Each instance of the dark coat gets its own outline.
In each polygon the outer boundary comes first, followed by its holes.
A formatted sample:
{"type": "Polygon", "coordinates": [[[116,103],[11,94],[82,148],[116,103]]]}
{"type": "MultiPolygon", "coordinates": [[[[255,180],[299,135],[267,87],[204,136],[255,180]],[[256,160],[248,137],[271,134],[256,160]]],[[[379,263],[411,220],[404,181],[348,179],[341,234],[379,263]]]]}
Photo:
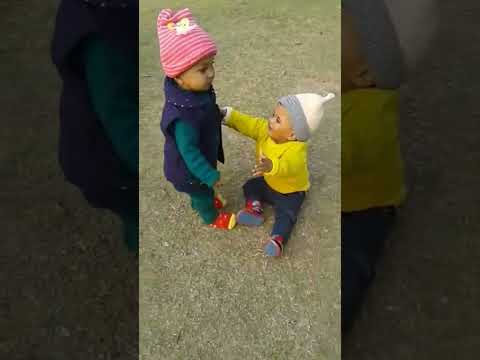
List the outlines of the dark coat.
{"type": "Polygon", "coordinates": [[[85,65],[83,60],[82,45],[86,38],[92,36],[100,36],[109,45],[118,50],[129,59],[138,72],[138,0],[99,1],[95,0],[62,0],[58,9],[51,51],[53,61],[57,68],[62,81],[60,110],[59,162],[67,180],[77,186],[85,193],[89,194],[88,198],[101,207],[114,207],[131,206],[131,200],[128,205],[121,205],[124,198],[134,199],[138,197],[138,173],[132,173],[116,154],[89,100],[88,86],[85,75],[85,65]]]}
{"type": "Polygon", "coordinates": [[[166,177],[175,187],[178,191],[187,192],[194,192],[199,190],[200,182],[189,171],[177,148],[174,137],[172,124],[179,119],[188,123],[199,135],[199,149],[213,168],[217,169],[217,161],[224,162],[224,156],[222,144],[221,129],[221,114],[218,106],[216,103],[216,97],[213,87],[208,91],[199,93],[186,91],[178,87],[173,79],[167,77],[164,82],[165,98],[165,104],[162,115],[161,124],[161,129],[165,137],[164,154],[164,172],[166,177]]]}

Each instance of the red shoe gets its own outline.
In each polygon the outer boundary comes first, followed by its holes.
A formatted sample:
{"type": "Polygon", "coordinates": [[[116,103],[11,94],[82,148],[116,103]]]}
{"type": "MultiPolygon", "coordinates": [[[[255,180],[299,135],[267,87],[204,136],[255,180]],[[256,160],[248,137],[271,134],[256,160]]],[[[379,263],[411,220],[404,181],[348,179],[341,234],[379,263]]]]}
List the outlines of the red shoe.
{"type": "Polygon", "coordinates": [[[225,207],[227,203],[226,201],[221,194],[216,194],[214,198],[214,206],[217,210],[221,209],[225,207]]]}
{"type": "Polygon", "coordinates": [[[238,223],[243,225],[252,226],[257,226],[261,225],[264,221],[262,205],[260,201],[255,201],[247,200],[246,207],[237,214],[238,223]]]}
{"type": "Polygon", "coordinates": [[[230,230],[234,228],[236,224],[236,218],[235,214],[231,213],[227,213],[221,212],[219,214],[213,223],[208,226],[210,226],[216,228],[226,229],[230,230]]]}

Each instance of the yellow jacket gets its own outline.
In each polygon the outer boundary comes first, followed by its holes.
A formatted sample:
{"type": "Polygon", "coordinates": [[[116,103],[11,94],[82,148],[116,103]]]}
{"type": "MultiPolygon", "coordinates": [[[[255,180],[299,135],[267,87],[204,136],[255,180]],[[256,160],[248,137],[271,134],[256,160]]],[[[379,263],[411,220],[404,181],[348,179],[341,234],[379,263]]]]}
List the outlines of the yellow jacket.
{"type": "Polygon", "coordinates": [[[405,195],[404,172],[403,163],[400,151],[397,126],[398,110],[398,97],[395,91],[372,89],[363,89],[348,92],[342,95],[341,154],[341,191],[342,211],[348,212],[383,206],[398,206],[404,201],[405,195]]]}
{"type": "Polygon", "coordinates": [[[259,160],[261,154],[272,161],[273,167],[271,171],[264,174],[264,178],[267,184],[275,191],[285,194],[300,191],[306,191],[310,188],[309,178],[309,174],[307,166],[307,143],[298,141],[291,141],[280,144],[275,143],[268,135],[268,120],[265,119],[252,117],[234,110],[229,110],[225,119],[227,126],[251,138],[256,141],[256,159],[259,160]]]}

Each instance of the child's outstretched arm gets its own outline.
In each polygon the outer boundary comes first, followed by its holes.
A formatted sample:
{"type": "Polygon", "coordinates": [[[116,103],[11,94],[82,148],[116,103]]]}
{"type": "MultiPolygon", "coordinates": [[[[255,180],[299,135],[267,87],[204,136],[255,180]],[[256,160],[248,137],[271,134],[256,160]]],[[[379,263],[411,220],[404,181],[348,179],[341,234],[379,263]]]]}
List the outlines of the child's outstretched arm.
{"type": "Polygon", "coordinates": [[[198,144],[199,140],[198,134],[195,129],[185,122],[177,119],[174,124],[174,131],[176,143],[179,151],[189,171],[198,179],[203,183],[212,188],[216,182],[220,179],[220,175],[219,171],[212,167],[208,161],[200,151],[198,144]]]}
{"type": "Polygon", "coordinates": [[[230,107],[223,108],[225,113],[224,120],[224,124],[229,127],[236,130],[242,134],[251,138],[257,140],[262,136],[267,134],[268,130],[268,122],[266,119],[253,117],[249,115],[237,111],[230,107]]]}

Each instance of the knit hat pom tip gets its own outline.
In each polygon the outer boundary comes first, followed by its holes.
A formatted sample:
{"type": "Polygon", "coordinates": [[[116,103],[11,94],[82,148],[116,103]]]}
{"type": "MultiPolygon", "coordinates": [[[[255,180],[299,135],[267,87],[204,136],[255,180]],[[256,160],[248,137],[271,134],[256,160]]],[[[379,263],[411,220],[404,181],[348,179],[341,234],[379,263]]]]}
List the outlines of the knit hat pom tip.
{"type": "Polygon", "coordinates": [[[162,9],[158,16],[158,25],[165,26],[170,22],[173,14],[173,11],[170,9],[162,9]]]}
{"type": "Polygon", "coordinates": [[[333,93],[329,93],[325,96],[323,96],[323,103],[327,102],[335,97],[335,94],[333,93]]]}
{"type": "Polygon", "coordinates": [[[189,8],[185,8],[180,10],[175,13],[171,9],[167,8],[169,9],[164,9],[159,13],[157,22],[159,26],[166,26],[170,23],[173,22],[177,22],[177,21],[182,19],[183,18],[191,18],[191,13],[189,8]]]}

